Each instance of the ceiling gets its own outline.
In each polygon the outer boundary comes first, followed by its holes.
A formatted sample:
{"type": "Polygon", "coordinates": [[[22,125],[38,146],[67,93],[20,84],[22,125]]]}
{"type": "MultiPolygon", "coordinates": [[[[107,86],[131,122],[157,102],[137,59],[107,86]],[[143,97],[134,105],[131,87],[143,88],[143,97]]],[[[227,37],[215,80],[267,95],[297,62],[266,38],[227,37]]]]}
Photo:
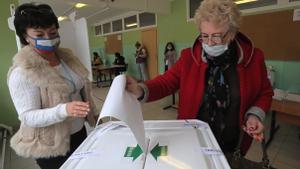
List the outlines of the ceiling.
{"type": "Polygon", "coordinates": [[[75,10],[76,10],[76,18],[80,18],[83,17],[87,18],[89,24],[92,24],[102,22],[111,18],[117,17],[132,12],[137,12],[142,11],[158,13],[170,13],[170,4],[172,0],[19,0],[20,4],[32,2],[49,4],[53,9],[57,16],[67,15],[67,16],[75,10]],[[79,9],[75,9],[74,6],[78,2],[87,4],[87,6],[79,9]]]}

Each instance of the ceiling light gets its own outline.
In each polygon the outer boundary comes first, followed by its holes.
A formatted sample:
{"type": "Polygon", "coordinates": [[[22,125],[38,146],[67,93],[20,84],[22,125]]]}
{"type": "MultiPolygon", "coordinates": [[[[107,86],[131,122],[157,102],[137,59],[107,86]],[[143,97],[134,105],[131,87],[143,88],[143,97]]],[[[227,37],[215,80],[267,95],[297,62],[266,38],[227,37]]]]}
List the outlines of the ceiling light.
{"type": "Polygon", "coordinates": [[[256,0],[238,0],[234,2],[237,4],[242,4],[252,2],[258,1],[256,0]]]}
{"type": "Polygon", "coordinates": [[[58,19],[59,22],[64,20],[68,18],[67,16],[59,16],[58,19]]]}
{"type": "Polygon", "coordinates": [[[77,8],[81,8],[87,6],[87,4],[81,3],[76,3],[75,6],[77,8]]]}
{"type": "Polygon", "coordinates": [[[127,24],[126,27],[130,27],[137,26],[137,23],[133,23],[131,24],[127,24]]]}

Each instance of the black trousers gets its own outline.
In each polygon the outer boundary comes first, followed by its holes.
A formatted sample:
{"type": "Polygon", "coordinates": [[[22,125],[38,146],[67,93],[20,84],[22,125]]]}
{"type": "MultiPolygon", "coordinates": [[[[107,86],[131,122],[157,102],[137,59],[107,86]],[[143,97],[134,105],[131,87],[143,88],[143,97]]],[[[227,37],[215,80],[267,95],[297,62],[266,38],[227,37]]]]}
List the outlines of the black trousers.
{"type": "Polygon", "coordinates": [[[37,164],[38,164],[41,169],[59,169],[60,167],[68,158],[77,148],[84,140],[87,136],[86,130],[84,126],[81,130],[76,133],[72,134],[70,140],[70,150],[65,156],[61,156],[46,158],[40,158],[36,159],[37,164]]]}

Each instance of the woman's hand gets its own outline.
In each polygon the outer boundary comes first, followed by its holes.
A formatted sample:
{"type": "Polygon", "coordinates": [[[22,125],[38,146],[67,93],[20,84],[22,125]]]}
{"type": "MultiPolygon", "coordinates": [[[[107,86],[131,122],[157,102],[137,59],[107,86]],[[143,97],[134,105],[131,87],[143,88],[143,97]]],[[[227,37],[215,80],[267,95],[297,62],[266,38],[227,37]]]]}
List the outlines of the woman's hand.
{"type": "Polygon", "coordinates": [[[68,115],[68,116],[77,117],[86,117],[88,113],[90,110],[90,108],[89,103],[85,102],[77,101],[73,101],[68,103],[67,103],[66,107],[68,115]]]}
{"type": "Polygon", "coordinates": [[[127,91],[128,91],[134,94],[134,96],[135,94],[137,98],[141,97],[143,95],[143,91],[142,87],[138,85],[137,81],[133,78],[129,76],[126,76],[126,87],[127,91]]]}
{"type": "Polygon", "coordinates": [[[258,141],[262,141],[264,137],[263,133],[264,127],[264,126],[258,117],[254,115],[249,115],[245,125],[243,128],[245,132],[246,132],[252,137],[256,140],[258,141]]]}

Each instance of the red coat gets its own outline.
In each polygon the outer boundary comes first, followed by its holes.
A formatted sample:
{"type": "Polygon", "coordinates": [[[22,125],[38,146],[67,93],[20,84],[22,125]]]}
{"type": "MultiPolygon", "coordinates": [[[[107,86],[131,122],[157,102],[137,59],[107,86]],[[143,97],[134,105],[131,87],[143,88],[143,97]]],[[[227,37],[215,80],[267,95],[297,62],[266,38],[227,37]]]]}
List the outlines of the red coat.
{"type": "MultiPolygon", "coordinates": [[[[188,48],[183,50],[179,59],[171,69],[165,73],[151,80],[145,82],[146,85],[149,91],[148,101],[154,101],[169,95],[179,90],[179,100],[178,119],[196,119],[203,98],[205,86],[205,72],[208,65],[202,57],[202,49],[201,44],[197,39],[192,48],[188,48]]],[[[244,117],[245,113],[250,107],[255,106],[259,107],[266,112],[269,110],[272,99],[273,91],[267,76],[263,53],[260,49],[254,48],[251,42],[247,37],[240,33],[238,33],[235,39],[238,45],[239,62],[236,69],[238,74],[240,86],[240,125],[244,125],[244,117]]],[[[245,154],[250,146],[252,140],[250,137],[246,137],[243,142],[242,150],[245,154]]]]}

